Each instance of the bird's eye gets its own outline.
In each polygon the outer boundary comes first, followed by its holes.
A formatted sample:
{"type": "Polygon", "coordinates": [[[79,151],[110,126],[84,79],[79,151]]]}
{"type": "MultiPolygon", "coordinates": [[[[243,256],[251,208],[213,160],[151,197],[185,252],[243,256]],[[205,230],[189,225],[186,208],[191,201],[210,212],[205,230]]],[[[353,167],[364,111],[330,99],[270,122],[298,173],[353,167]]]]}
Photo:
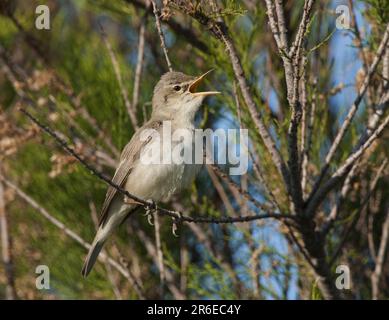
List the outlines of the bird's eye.
{"type": "Polygon", "coordinates": [[[176,91],[180,91],[181,90],[181,86],[177,85],[176,85],[172,88],[176,91]]]}

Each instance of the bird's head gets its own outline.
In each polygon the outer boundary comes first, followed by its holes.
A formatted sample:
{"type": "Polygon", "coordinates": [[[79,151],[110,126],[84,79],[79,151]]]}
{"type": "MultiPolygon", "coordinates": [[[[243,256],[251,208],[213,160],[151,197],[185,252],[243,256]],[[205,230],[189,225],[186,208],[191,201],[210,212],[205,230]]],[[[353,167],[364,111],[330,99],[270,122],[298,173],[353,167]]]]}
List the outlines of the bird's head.
{"type": "Polygon", "coordinates": [[[189,76],[179,72],[168,72],[163,75],[155,87],[152,101],[153,109],[153,116],[171,119],[175,119],[179,117],[183,117],[187,119],[193,119],[203,100],[207,96],[221,93],[217,91],[198,91],[197,89],[207,74],[213,70],[211,70],[198,77],[189,76]]]}

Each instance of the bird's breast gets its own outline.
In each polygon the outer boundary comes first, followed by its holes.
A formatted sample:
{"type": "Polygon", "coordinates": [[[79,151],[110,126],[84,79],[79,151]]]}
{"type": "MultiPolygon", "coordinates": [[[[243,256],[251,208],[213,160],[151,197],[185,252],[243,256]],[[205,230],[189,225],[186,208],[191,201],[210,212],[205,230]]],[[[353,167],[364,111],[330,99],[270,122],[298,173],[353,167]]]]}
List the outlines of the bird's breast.
{"type": "Polygon", "coordinates": [[[161,140],[156,139],[149,143],[145,152],[154,153],[154,161],[150,164],[150,158],[146,161],[139,160],[128,178],[126,184],[126,190],[144,199],[152,199],[157,202],[168,200],[173,194],[186,187],[191,183],[199,170],[201,166],[194,163],[194,157],[195,149],[193,128],[187,128],[186,133],[182,131],[186,138],[180,140],[173,136],[169,144],[164,136],[161,140]]]}

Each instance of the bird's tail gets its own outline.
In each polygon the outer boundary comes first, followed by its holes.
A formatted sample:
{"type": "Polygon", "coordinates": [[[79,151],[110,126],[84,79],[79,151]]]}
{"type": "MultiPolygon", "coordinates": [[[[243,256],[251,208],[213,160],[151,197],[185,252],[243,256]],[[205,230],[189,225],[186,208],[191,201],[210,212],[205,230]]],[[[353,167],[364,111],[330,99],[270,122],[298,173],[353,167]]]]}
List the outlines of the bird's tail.
{"type": "Polygon", "coordinates": [[[94,265],[106,241],[113,232],[116,227],[123,221],[129,217],[132,213],[136,211],[139,206],[134,207],[128,213],[128,208],[122,211],[115,207],[113,208],[114,212],[119,212],[119,214],[116,213],[109,215],[108,220],[101,224],[98,230],[94,240],[89,251],[87,255],[81,272],[84,277],[87,277],[94,265]]]}
{"type": "Polygon", "coordinates": [[[92,269],[97,259],[100,252],[103,247],[106,240],[107,239],[99,239],[96,235],[96,238],[92,244],[87,256],[86,256],[84,264],[81,272],[83,276],[83,277],[87,277],[90,272],[92,269]]]}

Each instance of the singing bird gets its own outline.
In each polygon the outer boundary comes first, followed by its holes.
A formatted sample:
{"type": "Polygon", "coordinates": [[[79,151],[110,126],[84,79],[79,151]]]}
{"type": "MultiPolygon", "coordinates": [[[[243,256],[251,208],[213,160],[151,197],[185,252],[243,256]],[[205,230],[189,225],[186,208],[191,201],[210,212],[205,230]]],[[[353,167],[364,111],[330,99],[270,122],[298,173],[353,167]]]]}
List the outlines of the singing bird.
{"type": "MultiPolygon", "coordinates": [[[[169,72],[164,74],[155,87],[152,100],[152,114],[150,120],[135,132],[129,143],[125,147],[122,152],[119,165],[112,179],[113,182],[139,198],[156,202],[168,200],[174,193],[189,185],[195,176],[199,166],[195,164],[185,163],[145,163],[141,159],[141,153],[162,142],[158,139],[164,139],[163,132],[164,126],[169,125],[172,132],[177,129],[184,129],[193,134],[195,126],[195,116],[206,96],[220,93],[216,91],[197,92],[198,86],[211,70],[198,77],[189,76],[179,72],[169,72]],[[145,140],[145,132],[151,132],[145,140]]],[[[101,212],[98,230],[84,263],[82,274],[85,277],[90,273],[103,246],[109,237],[119,225],[138,209],[140,208],[140,204],[118,192],[116,188],[109,185],[101,212]]],[[[192,143],[183,148],[193,148],[192,143]]]]}

